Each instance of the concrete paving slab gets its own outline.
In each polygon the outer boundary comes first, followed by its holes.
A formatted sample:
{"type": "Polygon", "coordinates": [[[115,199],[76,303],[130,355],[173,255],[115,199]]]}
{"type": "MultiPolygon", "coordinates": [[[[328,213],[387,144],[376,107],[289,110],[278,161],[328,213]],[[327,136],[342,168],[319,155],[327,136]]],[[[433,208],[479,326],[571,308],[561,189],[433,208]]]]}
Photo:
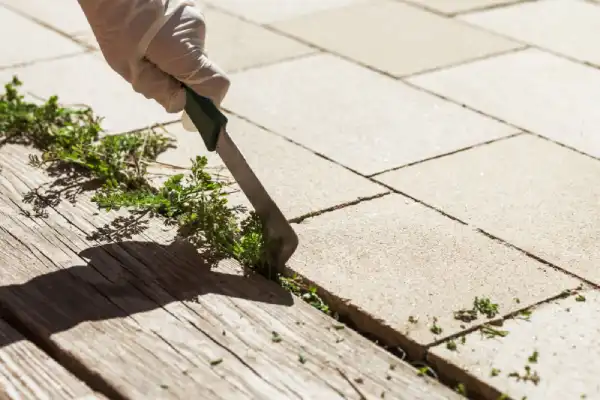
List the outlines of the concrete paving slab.
{"type": "Polygon", "coordinates": [[[519,0],[407,0],[408,2],[433,10],[446,14],[452,14],[490,7],[495,7],[518,2],[519,0]]]}
{"type": "MultiPolygon", "coordinates": [[[[367,201],[306,220],[295,227],[300,239],[300,246],[289,264],[291,269],[303,275],[358,309],[422,346],[461,331],[464,322],[456,320],[453,313],[463,308],[471,308],[475,297],[485,297],[498,304],[500,314],[506,314],[558,294],[564,289],[577,287],[578,281],[539,262],[435,211],[400,195],[391,194],[381,198],[367,201]],[[432,333],[435,317],[442,332],[432,333]],[[409,320],[410,316],[419,319],[415,324],[409,320]]],[[[361,329],[375,331],[380,328],[363,325],[361,329]]],[[[481,317],[473,323],[483,323],[487,318],[481,317]]]]}
{"type": "Polygon", "coordinates": [[[509,242],[564,269],[600,284],[600,272],[596,263],[600,256],[600,215],[597,208],[600,203],[600,192],[595,184],[600,174],[600,162],[543,139],[528,134],[487,145],[404,169],[388,173],[376,178],[389,185],[509,242]]]}
{"type": "MultiPolygon", "coordinates": [[[[295,218],[350,202],[388,192],[389,190],[316,155],[286,140],[238,118],[229,115],[228,131],[263,184],[288,218],[295,218]]],[[[210,168],[220,175],[231,177],[219,157],[212,153],[208,153],[199,134],[184,131],[179,123],[166,127],[176,139],[180,146],[160,156],[159,161],[183,167],[191,166],[191,159],[199,155],[208,155],[210,168]]],[[[234,202],[250,205],[240,192],[234,202]]]]}
{"type": "Polygon", "coordinates": [[[285,21],[272,25],[277,29],[307,41],[320,47],[352,59],[381,71],[397,76],[403,76],[454,64],[517,48],[522,46],[514,42],[466,25],[399,2],[385,0],[360,3],[346,7],[333,9],[291,20],[285,21]]]}
{"type": "MultiPolygon", "coordinates": [[[[208,29],[206,48],[206,52],[215,63],[228,72],[236,71],[276,62],[317,52],[318,51],[297,41],[216,10],[208,8],[201,8],[205,16],[208,29]]],[[[92,32],[89,31],[73,35],[94,48],[100,49],[92,32]]]]}
{"type": "Polygon", "coordinates": [[[0,3],[53,27],[65,33],[69,34],[89,30],[90,26],[82,10],[77,1],[69,0],[0,0],[0,3]]]}
{"type": "Polygon", "coordinates": [[[514,129],[436,97],[332,55],[320,54],[232,75],[233,85],[223,104],[227,108],[274,132],[281,134],[363,174],[371,174],[515,133],[514,129]]]}
{"type": "MultiPolygon", "coordinates": [[[[600,383],[597,373],[600,363],[597,355],[600,351],[600,321],[597,317],[600,313],[600,293],[596,290],[588,291],[540,306],[532,310],[530,320],[516,319],[507,320],[500,329],[508,331],[508,335],[502,338],[489,339],[476,332],[466,336],[465,344],[458,345],[458,351],[449,351],[444,344],[432,349],[429,358],[435,366],[452,363],[455,369],[468,373],[498,392],[507,394],[514,399],[540,400],[555,399],[600,399],[600,383]],[[530,368],[529,380],[519,380],[516,376],[508,374],[516,373],[521,377],[527,375],[526,366],[530,368]],[[539,380],[538,385],[530,380],[538,374],[539,380]]],[[[489,387],[485,392],[492,393],[489,387]]]]}
{"type": "Polygon", "coordinates": [[[600,34],[600,7],[584,0],[548,0],[540,2],[530,2],[462,16],[458,19],[503,35],[565,55],[584,62],[588,62],[600,66],[600,50],[597,39],[600,34]]]}
{"type": "Polygon", "coordinates": [[[227,71],[234,71],[271,63],[285,59],[314,53],[315,50],[294,40],[215,10],[205,8],[204,13],[206,18],[208,29],[206,48],[208,54],[217,64],[227,71]]]}
{"type": "Polygon", "coordinates": [[[40,60],[58,57],[82,52],[84,50],[80,46],[68,39],[29,20],[24,17],[5,8],[0,5],[0,34],[3,38],[2,51],[0,55],[0,68],[5,68],[12,65],[28,63],[40,60]]]}
{"type": "Polygon", "coordinates": [[[97,116],[105,117],[102,126],[109,132],[120,132],[143,128],[148,125],[176,120],[180,118],[180,114],[169,114],[156,102],[134,92],[128,83],[109,67],[100,54],[93,53],[40,63],[16,69],[0,71],[0,80],[7,83],[15,73],[23,82],[23,91],[28,91],[39,97],[46,99],[53,95],[58,95],[60,103],[67,104],[84,104],[92,107],[97,116]]]}
{"type": "Polygon", "coordinates": [[[372,1],[370,0],[329,0],[325,1],[321,0],[255,0],[251,1],[245,0],[204,0],[204,3],[220,8],[249,20],[260,23],[270,23],[309,14],[316,13],[321,11],[340,7],[359,2],[372,1]]]}
{"type": "Polygon", "coordinates": [[[411,78],[410,82],[463,104],[574,148],[600,158],[600,137],[597,133],[600,119],[596,104],[589,99],[595,98],[600,91],[600,71],[536,49],[529,49],[524,51],[475,62],[465,65],[411,78]]]}

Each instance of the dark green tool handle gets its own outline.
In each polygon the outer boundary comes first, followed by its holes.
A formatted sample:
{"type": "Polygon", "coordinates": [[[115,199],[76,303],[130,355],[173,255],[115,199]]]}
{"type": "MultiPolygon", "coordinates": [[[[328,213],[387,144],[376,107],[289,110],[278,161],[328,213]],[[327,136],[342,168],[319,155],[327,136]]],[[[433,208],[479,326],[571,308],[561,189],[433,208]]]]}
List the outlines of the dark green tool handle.
{"type": "Polygon", "coordinates": [[[186,101],[185,110],[202,137],[209,152],[215,151],[220,132],[226,125],[228,121],[227,117],[218,109],[210,99],[199,95],[186,85],[183,85],[186,91],[186,101]]]}

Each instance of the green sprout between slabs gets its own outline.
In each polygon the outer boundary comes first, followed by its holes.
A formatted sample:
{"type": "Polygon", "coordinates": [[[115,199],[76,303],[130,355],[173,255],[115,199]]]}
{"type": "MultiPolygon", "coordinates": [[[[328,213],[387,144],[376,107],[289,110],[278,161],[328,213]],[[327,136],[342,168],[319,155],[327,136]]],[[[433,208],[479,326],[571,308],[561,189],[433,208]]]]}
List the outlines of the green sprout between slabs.
{"type": "Polygon", "coordinates": [[[152,218],[160,220],[166,225],[176,229],[178,238],[185,239],[208,256],[236,259],[247,269],[279,282],[282,286],[322,311],[329,314],[329,309],[317,293],[315,288],[304,285],[300,278],[277,276],[273,273],[267,255],[262,223],[254,212],[245,213],[243,208],[229,205],[227,197],[228,183],[217,180],[207,170],[207,158],[198,156],[192,162],[192,166],[184,173],[171,176],[162,184],[153,184],[148,168],[160,164],[156,158],[173,145],[173,140],[152,128],[139,132],[101,136],[101,119],[96,117],[91,109],[86,107],[65,107],[59,104],[57,95],[44,102],[31,103],[18,91],[22,84],[15,75],[5,86],[5,92],[0,95],[0,145],[15,144],[30,146],[40,151],[42,155],[30,155],[30,165],[42,168],[57,179],[50,188],[59,186],[58,181],[62,182],[62,187],[43,194],[34,191],[24,200],[33,203],[36,215],[44,216],[44,207],[53,206],[61,199],[70,197],[74,201],[73,187],[93,187],[95,191],[91,199],[99,208],[106,211],[123,209],[130,210],[131,218],[120,221],[125,225],[102,233],[103,237],[113,239],[125,232],[136,232],[136,224],[141,225],[140,221],[152,218]]]}

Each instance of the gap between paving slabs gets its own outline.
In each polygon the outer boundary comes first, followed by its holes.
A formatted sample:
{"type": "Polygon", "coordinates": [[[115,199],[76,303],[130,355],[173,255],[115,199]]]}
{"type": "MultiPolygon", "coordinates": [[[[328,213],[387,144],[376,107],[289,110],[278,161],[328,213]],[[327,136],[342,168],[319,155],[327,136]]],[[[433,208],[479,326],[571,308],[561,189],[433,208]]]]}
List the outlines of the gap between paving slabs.
{"type": "MultiPolygon", "coordinates": [[[[416,347],[403,349],[397,345],[399,342],[414,346],[410,340],[390,327],[384,327],[382,323],[369,316],[366,312],[344,301],[322,288],[318,288],[314,283],[300,277],[294,277],[294,271],[288,270],[286,276],[281,279],[276,279],[284,288],[300,297],[314,307],[330,315],[347,324],[368,338],[401,358],[405,359],[408,351],[408,361],[412,361],[413,365],[419,368],[415,373],[435,376],[430,367],[424,364],[428,348],[416,347]]],[[[113,232],[99,232],[105,235],[120,233],[130,228],[130,226],[113,226],[113,232]]],[[[154,150],[154,154],[160,152],[161,143],[159,139],[151,146],[154,150]]],[[[140,176],[134,173],[128,177],[130,184],[134,184],[140,176]]],[[[270,279],[277,278],[263,271],[256,271],[270,279]]],[[[451,382],[452,377],[443,375],[443,382],[451,382]]],[[[40,164],[40,159],[31,158],[34,164],[40,164]]],[[[49,206],[43,201],[36,204],[39,206],[49,206]]],[[[441,340],[426,347],[436,346],[441,340]]],[[[60,192],[58,198],[44,200],[60,200],[60,192]]],[[[153,140],[157,140],[158,136],[152,136],[153,140]]],[[[109,197],[104,197],[105,202],[109,197]]],[[[135,219],[134,223],[140,221],[135,219]]],[[[121,135],[121,139],[126,137],[121,135]]],[[[111,227],[106,227],[110,231],[111,227]]],[[[31,199],[35,201],[40,199],[31,199]]]]}
{"type": "MultiPolygon", "coordinates": [[[[188,207],[170,197],[174,191],[180,194],[184,192],[178,179],[168,181],[166,188],[170,193],[153,192],[144,181],[147,165],[169,145],[157,132],[148,132],[141,143],[143,135],[127,134],[106,136],[99,142],[94,142],[96,147],[88,147],[90,139],[97,138],[101,128],[92,117],[91,110],[70,110],[60,108],[55,97],[41,107],[23,103],[18,94],[18,81],[13,81],[12,85],[6,85],[6,93],[2,100],[3,114],[8,115],[18,110],[26,116],[22,119],[3,121],[6,125],[2,126],[4,137],[0,144],[9,143],[34,146],[45,151],[41,158],[34,155],[30,156],[30,164],[45,168],[51,175],[65,172],[63,168],[68,167],[68,179],[52,182],[56,186],[46,193],[32,192],[26,201],[32,203],[35,215],[42,216],[46,207],[52,207],[65,198],[70,199],[91,188],[97,190],[93,200],[98,205],[107,209],[132,206],[133,215],[116,224],[98,232],[101,238],[124,238],[143,228],[140,223],[142,218],[150,214],[171,218],[180,211],[177,207],[188,207]],[[71,126],[72,131],[56,129],[55,123],[58,119],[60,125],[71,126]],[[36,116],[39,126],[31,125],[30,113],[36,116]],[[101,189],[92,183],[105,183],[101,189]],[[87,188],[81,186],[90,183],[91,176],[92,186],[87,188]],[[102,154],[112,156],[104,159],[102,154]],[[155,196],[143,197],[151,194],[155,196]]],[[[242,248],[234,256],[243,264],[269,279],[277,281],[286,289],[321,311],[348,324],[360,333],[361,329],[353,324],[351,320],[338,315],[319,295],[319,289],[297,275],[278,277],[272,275],[268,269],[255,267],[265,266],[257,249],[255,225],[235,239],[242,248]]],[[[202,169],[202,160],[198,158],[195,173],[204,183],[203,189],[219,187],[219,183],[208,176],[202,169]]],[[[404,360],[406,354],[400,349],[387,349],[404,360]]],[[[424,376],[429,368],[414,372],[424,376]]],[[[219,232],[210,232],[218,237],[219,232]]]]}

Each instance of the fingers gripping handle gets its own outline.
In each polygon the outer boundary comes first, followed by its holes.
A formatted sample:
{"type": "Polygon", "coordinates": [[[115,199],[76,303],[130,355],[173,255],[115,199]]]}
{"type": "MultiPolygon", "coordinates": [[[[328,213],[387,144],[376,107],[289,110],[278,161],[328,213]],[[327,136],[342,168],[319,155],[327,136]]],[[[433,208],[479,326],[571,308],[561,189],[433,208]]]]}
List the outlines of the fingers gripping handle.
{"type": "Polygon", "coordinates": [[[215,151],[221,130],[225,128],[228,121],[227,117],[222,113],[219,110],[210,99],[199,95],[185,84],[186,98],[185,112],[202,137],[208,151],[212,152],[215,151]]]}

